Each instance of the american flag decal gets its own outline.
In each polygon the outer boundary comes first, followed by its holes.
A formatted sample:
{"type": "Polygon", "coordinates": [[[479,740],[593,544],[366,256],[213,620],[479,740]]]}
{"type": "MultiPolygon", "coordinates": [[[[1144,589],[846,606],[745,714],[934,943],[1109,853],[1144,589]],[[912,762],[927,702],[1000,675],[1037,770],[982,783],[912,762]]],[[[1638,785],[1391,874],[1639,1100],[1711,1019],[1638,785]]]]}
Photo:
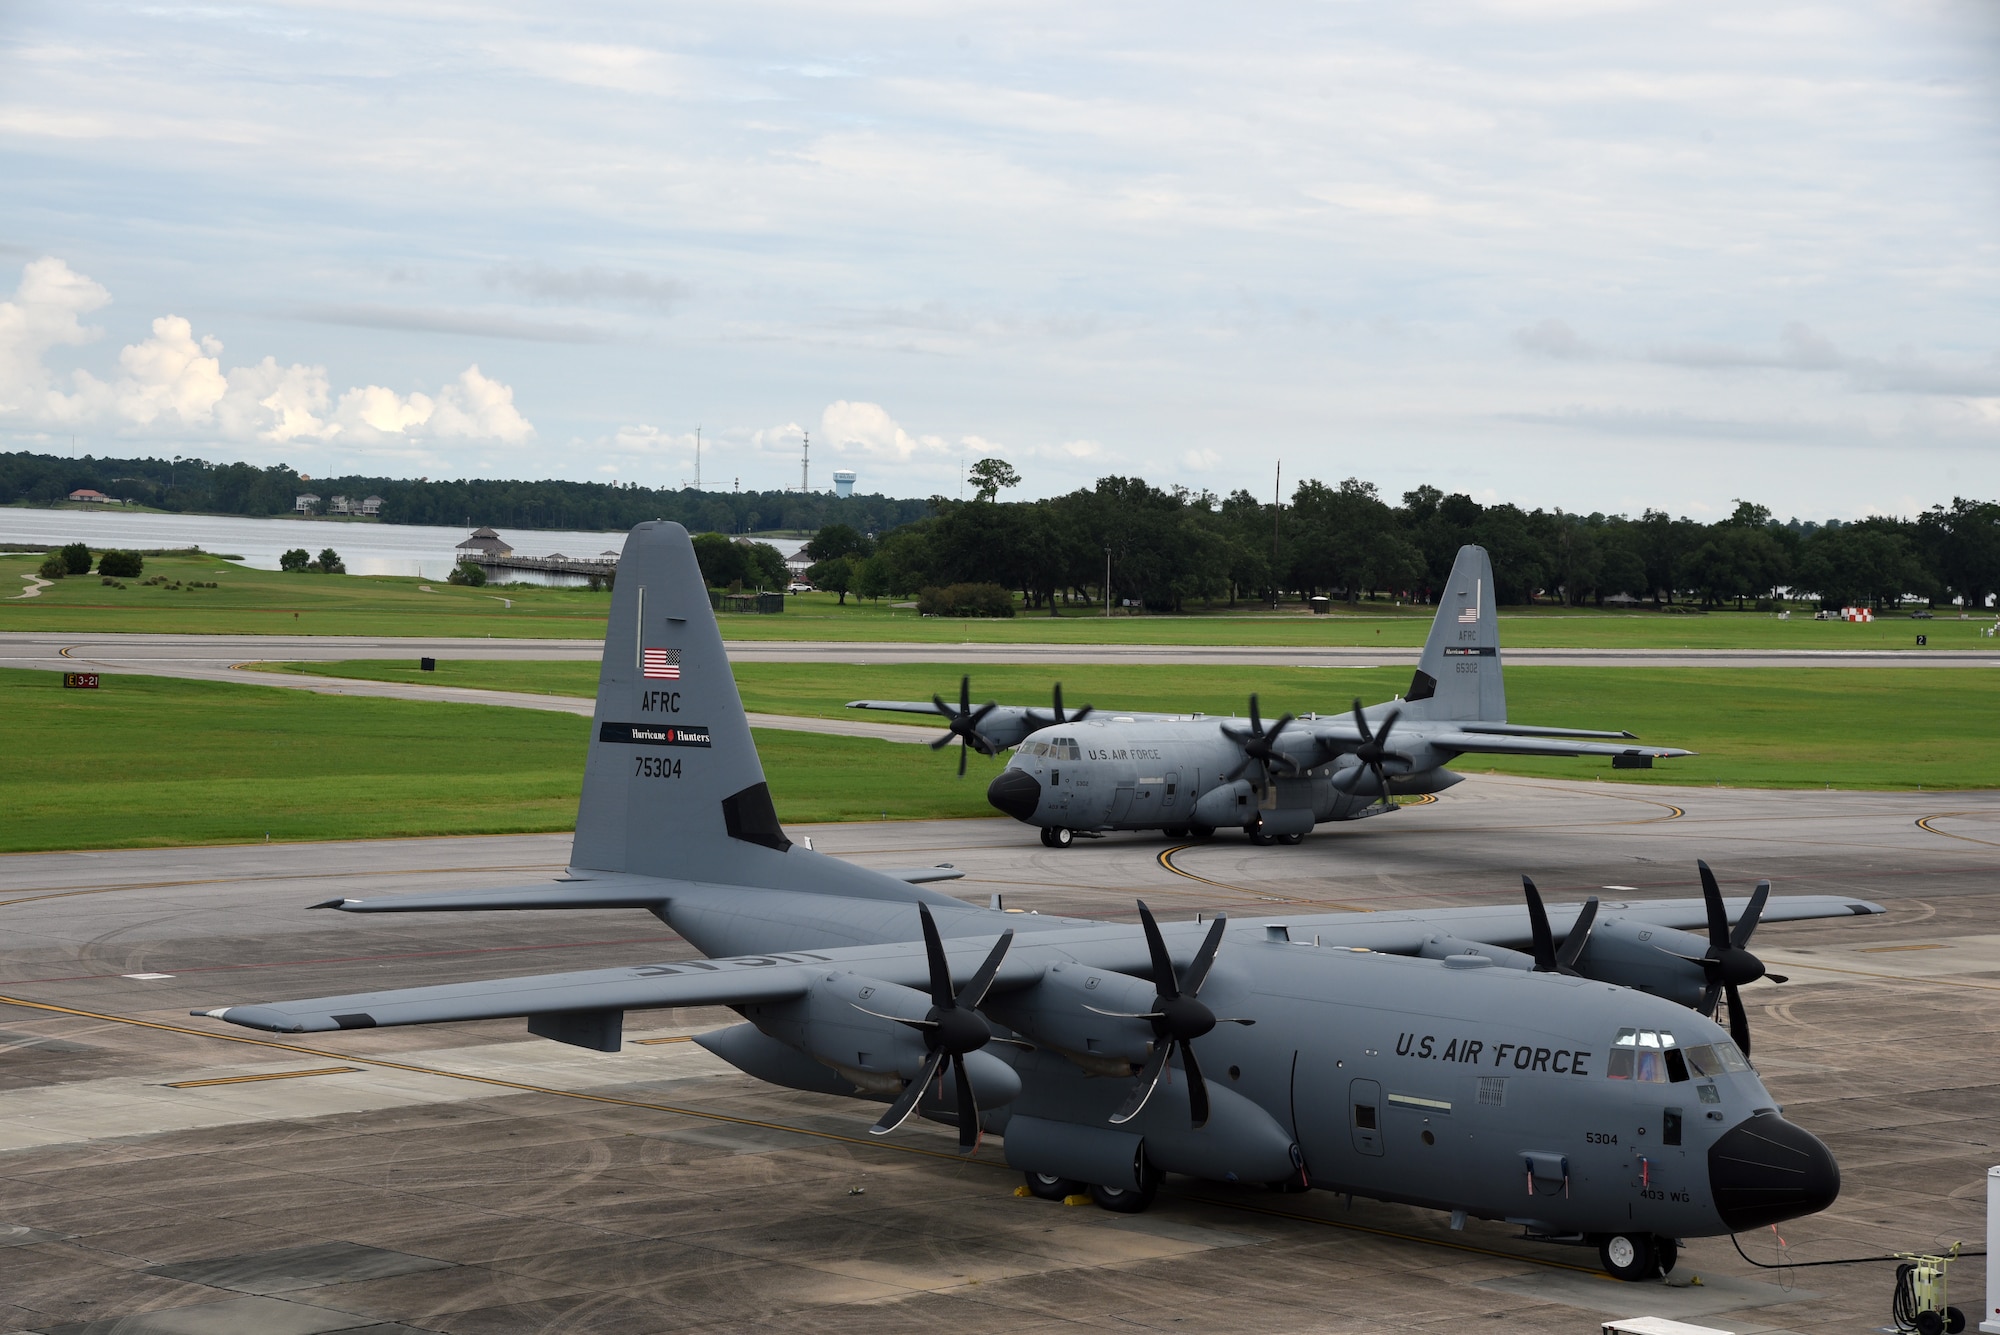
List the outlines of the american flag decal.
{"type": "Polygon", "coordinates": [[[648,647],[643,650],[642,663],[643,677],[647,679],[679,680],[681,676],[680,661],[681,655],[678,649],[648,647]]]}
{"type": "Polygon", "coordinates": [[[1483,580],[1475,582],[1475,600],[1474,605],[1462,609],[1457,618],[1458,624],[1476,624],[1480,617],[1480,605],[1483,593],[1483,580]]]}

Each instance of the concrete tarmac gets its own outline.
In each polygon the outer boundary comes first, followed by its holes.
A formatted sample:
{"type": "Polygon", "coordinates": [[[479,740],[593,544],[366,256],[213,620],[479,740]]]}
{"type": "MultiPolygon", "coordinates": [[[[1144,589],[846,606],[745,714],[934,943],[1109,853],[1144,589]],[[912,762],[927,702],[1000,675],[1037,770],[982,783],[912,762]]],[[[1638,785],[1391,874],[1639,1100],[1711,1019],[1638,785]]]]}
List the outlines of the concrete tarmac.
{"type": "MultiPolygon", "coordinates": [[[[187,1016],[190,1007],[686,957],[689,948],[651,916],[625,912],[356,917],[304,911],[325,898],[526,884],[554,875],[566,861],[566,837],[528,836],[5,856],[0,867],[0,1332],[855,1331],[915,1326],[970,1334],[1108,1329],[1295,1332],[1494,1329],[1581,1333],[1608,1317],[1651,1313],[1736,1332],[1871,1331],[1886,1324],[1893,1265],[1758,1272],[1721,1239],[1690,1240],[1673,1285],[1626,1286],[1593,1276],[1595,1253],[1523,1242],[1507,1227],[1363,1201],[1171,1183],[1151,1213],[1130,1218],[1016,1197],[996,1144],[961,1162],[945,1129],[915,1124],[884,1143],[866,1135],[873,1106],[778,1090],[723,1067],[683,1039],[735,1017],[697,1010],[628,1015],[625,1051],[606,1056],[529,1038],[515,1022],[309,1036],[297,1044],[187,1016]]],[[[1888,905],[1887,917],[1763,926],[1752,947],[1790,982],[1747,990],[1759,1068],[1789,1117],[1826,1139],[1843,1165],[1843,1195],[1829,1212],[1742,1240],[1761,1261],[1828,1259],[1937,1247],[1981,1236],[1984,1168],[2000,1157],[2000,1087],[1989,1060],[2000,1023],[2000,794],[1862,794],[1658,788],[1475,777],[1431,804],[1318,832],[1297,848],[1258,848],[1230,835],[1187,848],[1136,834],[1049,850],[1004,819],[805,828],[819,848],[879,867],[953,862],[968,875],[946,888],[976,902],[1131,919],[1136,895],[1170,918],[1221,908],[1281,920],[1287,912],[1512,902],[1524,870],[1555,900],[1696,894],[1693,859],[1706,856],[1732,891],[1768,875],[1779,893],[1862,895],[1888,905]]],[[[1980,1274],[1972,1261],[1953,1271],[1955,1301],[1976,1311],[1980,1274]]]]}

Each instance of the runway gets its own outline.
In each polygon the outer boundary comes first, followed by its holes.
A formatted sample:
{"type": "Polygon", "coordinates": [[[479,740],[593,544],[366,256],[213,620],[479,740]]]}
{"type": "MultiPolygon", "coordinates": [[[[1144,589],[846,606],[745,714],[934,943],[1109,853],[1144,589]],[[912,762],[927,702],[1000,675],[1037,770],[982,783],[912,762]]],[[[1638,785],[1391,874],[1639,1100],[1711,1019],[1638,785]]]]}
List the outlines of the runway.
{"type": "MultiPolygon", "coordinates": [[[[960,1163],[945,1130],[924,1125],[872,1142],[868,1107],[759,1085],[679,1039],[735,1017],[702,1010],[629,1015],[625,1052],[603,1056],[528,1038],[516,1022],[338,1034],[292,1044],[187,1016],[196,1006],[686,957],[688,948],[650,916],[624,913],[351,917],[303,910],[326,897],[527,884],[561,869],[567,838],[526,836],[5,856],[0,868],[0,1331],[128,1331],[856,1331],[911,1326],[977,1333],[1119,1329],[1269,1332],[1497,1329],[1572,1333],[1638,1310],[1738,1331],[1869,1331],[1884,1323],[1892,1266],[1756,1273],[1722,1240],[1692,1240],[1676,1276],[1701,1287],[1622,1286],[1589,1276],[1595,1254],[1522,1242],[1513,1229],[1373,1203],[1174,1183],[1152,1212],[1132,1219],[1018,1198],[995,1145],[960,1163]]],[[[1988,1061],[2000,1023],[2000,795],[1827,793],[1620,787],[1474,776],[1433,804],[1317,833],[1298,848],[1259,848],[1228,836],[1187,848],[1134,834],[1048,851],[1007,820],[801,828],[822,849],[880,867],[952,862],[968,874],[951,892],[1024,909],[1130,918],[1140,894],[1167,918],[1217,910],[1259,915],[1510,901],[1525,870],[1556,900],[1693,894],[1693,858],[1707,856],[1732,891],[1768,875],[1779,892],[1860,895],[1888,905],[1887,917],[1763,926],[1755,949],[1791,982],[1747,991],[1760,1070],[1790,1118],[1825,1138],[1843,1164],[1844,1194],[1831,1211],[1781,1228],[1795,1260],[1926,1248],[1980,1235],[1984,1172],[2000,1142],[2000,1090],[1988,1061]]],[[[1974,1307],[1979,1275],[1970,1263],[1953,1274],[1956,1302],[1974,1307]]],[[[1777,1254],[1769,1232],[1744,1241],[1759,1260],[1777,1254]]]]}

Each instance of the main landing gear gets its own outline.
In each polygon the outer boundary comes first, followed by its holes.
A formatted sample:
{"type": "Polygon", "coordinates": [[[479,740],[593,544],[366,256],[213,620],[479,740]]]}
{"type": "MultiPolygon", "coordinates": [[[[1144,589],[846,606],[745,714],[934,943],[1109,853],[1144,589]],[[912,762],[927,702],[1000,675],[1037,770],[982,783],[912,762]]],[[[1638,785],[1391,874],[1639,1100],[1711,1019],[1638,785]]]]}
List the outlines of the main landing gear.
{"type": "Polygon", "coordinates": [[[1062,849],[1070,847],[1074,840],[1074,831],[1068,828],[1058,827],[1051,828],[1045,827],[1040,830],[1041,841],[1045,847],[1062,849]]]}
{"type": "Polygon", "coordinates": [[[1599,1239],[1600,1260],[1605,1270],[1619,1280],[1633,1282],[1662,1278],[1672,1271],[1677,1261],[1678,1243],[1674,1240],[1659,1235],[1635,1234],[1607,1234],[1599,1239]]]}
{"type": "Polygon", "coordinates": [[[1024,1174],[1027,1188],[1030,1194],[1043,1200],[1062,1201],[1073,1195],[1088,1194],[1095,1203],[1103,1209],[1117,1213],[1131,1214],[1143,1212],[1153,1203],[1158,1191],[1161,1175],[1149,1165],[1138,1188],[1111,1187],[1082,1183],[1073,1179],[1030,1171],[1024,1174]]]}

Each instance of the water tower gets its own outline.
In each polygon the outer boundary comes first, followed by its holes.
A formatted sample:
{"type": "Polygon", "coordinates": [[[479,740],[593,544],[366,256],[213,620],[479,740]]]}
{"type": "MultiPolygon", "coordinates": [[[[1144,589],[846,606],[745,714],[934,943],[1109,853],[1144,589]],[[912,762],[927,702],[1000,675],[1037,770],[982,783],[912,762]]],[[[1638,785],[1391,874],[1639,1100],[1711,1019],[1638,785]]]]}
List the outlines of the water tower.
{"type": "Polygon", "coordinates": [[[845,499],[852,496],[856,480],[856,473],[851,470],[838,470],[833,473],[834,490],[837,498],[845,499]]]}

